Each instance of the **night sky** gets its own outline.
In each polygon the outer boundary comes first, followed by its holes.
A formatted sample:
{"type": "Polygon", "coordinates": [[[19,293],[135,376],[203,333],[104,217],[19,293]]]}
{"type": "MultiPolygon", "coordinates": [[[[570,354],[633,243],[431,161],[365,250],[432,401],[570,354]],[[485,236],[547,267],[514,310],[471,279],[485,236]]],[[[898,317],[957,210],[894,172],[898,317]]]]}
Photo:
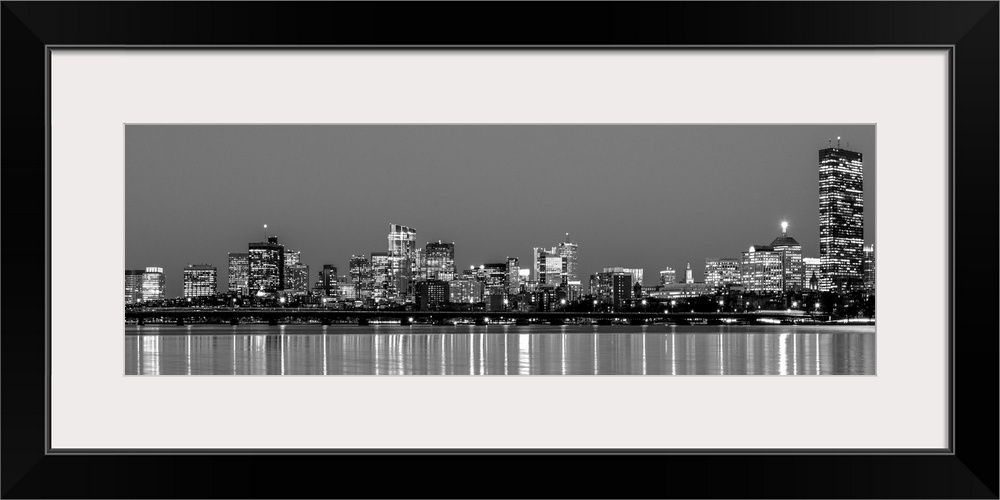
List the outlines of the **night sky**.
{"type": "Polygon", "coordinates": [[[818,200],[818,151],[841,137],[841,147],[864,154],[865,244],[875,243],[876,126],[868,125],[130,125],[125,127],[125,269],[165,268],[167,297],[182,295],[182,270],[187,263],[209,263],[218,267],[219,291],[228,290],[228,252],[246,252],[248,243],[264,240],[263,224],[287,249],[300,250],[313,283],[322,264],[333,264],[345,275],[350,255],[386,250],[390,222],[416,228],[419,248],[429,241],[455,241],[458,269],[517,256],[523,268],[530,267],[532,247],[551,247],[564,240],[566,232],[579,246],[579,273],[585,287],[590,274],[614,266],[643,268],[646,285],[658,283],[658,271],[669,265],[680,279],[689,261],[697,281],[702,281],[706,257],[738,258],[751,244],[768,244],[780,234],[780,221],[788,220],[788,233],[802,244],[805,257],[819,257],[818,200]]]}

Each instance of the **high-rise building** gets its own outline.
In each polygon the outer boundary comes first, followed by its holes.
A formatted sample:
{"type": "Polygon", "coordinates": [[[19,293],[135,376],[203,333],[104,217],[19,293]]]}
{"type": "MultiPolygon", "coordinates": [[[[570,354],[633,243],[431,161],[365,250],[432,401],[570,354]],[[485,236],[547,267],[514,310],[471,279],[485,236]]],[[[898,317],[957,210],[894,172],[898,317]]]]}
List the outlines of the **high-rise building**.
{"type": "Polygon", "coordinates": [[[466,304],[482,302],[483,290],[483,284],[477,280],[471,279],[459,279],[447,282],[449,302],[460,304],[466,304]]]}
{"type": "Polygon", "coordinates": [[[611,273],[612,299],[615,304],[619,305],[633,296],[633,274],[625,272],[624,273],[615,272],[611,273]]]}
{"type": "Polygon", "coordinates": [[[641,268],[623,268],[623,271],[632,275],[632,281],[633,287],[636,283],[641,285],[644,281],[644,270],[641,268]]]}
{"type": "Polygon", "coordinates": [[[372,270],[373,288],[373,292],[372,296],[376,301],[396,299],[396,289],[392,271],[392,261],[388,252],[372,252],[370,255],[370,261],[372,270]]]}
{"type": "Polygon", "coordinates": [[[863,227],[863,166],[862,153],[841,149],[839,136],[837,146],[819,150],[819,205],[821,274],[820,279],[820,290],[826,291],[846,292],[863,287],[862,271],[864,234],[863,227]]]}
{"type": "Polygon", "coordinates": [[[162,267],[146,267],[142,277],[142,301],[162,300],[164,298],[165,282],[165,278],[162,267]]]}
{"type": "Polygon", "coordinates": [[[666,267],[664,270],[660,271],[660,285],[672,284],[676,283],[676,271],[670,267],[666,267]]]}
{"type": "Polygon", "coordinates": [[[783,252],[776,252],[773,247],[765,245],[752,245],[747,252],[742,252],[741,273],[741,280],[747,292],[770,293],[779,293],[783,291],[784,272],[783,259],[783,252]]]}
{"type": "Polygon", "coordinates": [[[285,284],[284,291],[289,292],[295,295],[303,295],[309,292],[309,266],[299,262],[285,266],[285,284]]]}
{"type": "Polygon", "coordinates": [[[705,282],[708,287],[714,290],[731,285],[740,284],[740,261],[737,259],[723,258],[711,258],[706,259],[705,272],[705,282]]]}
{"type": "Polygon", "coordinates": [[[781,223],[782,231],[781,236],[777,237],[770,245],[777,252],[781,252],[783,261],[783,280],[782,287],[783,291],[800,291],[804,286],[804,266],[802,258],[802,247],[795,239],[787,235],[788,223],[784,221],[781,223]]]}
{"type": "Polygon", "coordinates": [[[134,304],[142,301],[143,270],[139,269],[140,270],[125,270],[125,275],[124,294],[125,304],[134,304]]]}
{"type": "Polygon", "coordinates": [[[249,266],[248,253],[236,253],[230,252],[228,255],[228,267],[229,271],[228,278],[228,288],[229,292],[244,296],[249,294],[249,287],[248,283],[249,271],[249,266]]]}
{"type": "Polygon", "coordinates": [[[337,269],[335,266],[328,264],[324,264],[322,268],[318,273],[318,280],[316,284],[316,288],[321,290],[324,296],[334,296],[338,290],[337,279],[337,269]]]}
{"type": "Polygon", "coordinates": [[[693,275],[693,271],[692,270],[689,262],[688,261],[685,276],[685,283],[688,284],[694,283],[693,275]]]}
{"type": "Polygon", "coordinates": [[[820,282],[820,277],[822,276],[821,263],[821,259],[817,257],[803,257],[803,265],[804,269],[803,280],[803,287],[810,290],[817,291],[819,290],[820,282]]]}
{"type": "Polygon", "coordinates": [[[372,267],[370,261],[364,255],[352,255],[349,264],[349,273],[350,279],[356,290],[356,298],[361,299],[372,296],[374,280],[372,273],[372,267]]]}
{"type": "Polygon", "coordinates": [[[864,286],[867,291],[872,292],[875,290],[875,274],[876,270],[874,245],[872,244],[864,247],[864,258],[863,262],[864,280],[864,286]]]}
{"type": "Polygon", "coordinates": [[[619,267],[613,267],[611,268],[606,268],[601,272],[591,276],[591,281],[590,288],[593,295],[603,300],[609,300],[616,304],[620,304],[633,296],[633,285],[636,283],[634,274],[625,268],[619,267]]]}
{"type": "Polygon", "coordinates": [[[301,263],[301,252],[296,250],[285,249],[283,254],[284,260],[284,265],[288,266],[301,263]]]}
{"type": "Polygon", "coordinates": [[[390,223],[390,230],[388,234],[388,255],[391,262],[390,274],[395,287],[396,296],[390,298],[398,299],[410,292],[409,288],[413,275],[412,270],[415,265],[416,235],[416,230],[405,226],[390,223]]]}
{"type": "Polygon", "coordinates": [[[216,267],[209,264],[189,264],[183,271],[183,296],[186,298],[211,296],[216,293],[217,281],[217,271],[216,267]]]}
{"type": "Polygon", "coordinates": [[[559,247],[547,248],[534,247],[533,252],[533,268],[535,275],[535,280],[539,286],[545,286],[556,287],[562,284],[566,280],[567,272],[567,256],[559,254],[559,247]]]}
{"type": "Polygon", "coordinates": [[[448,301],[449,295],[448,291],[449,283],[441,280],[426,280],[415,283],[415,291],[417,305],[419,310],[434,310],[439,308],[441,304],[448,301]]]}
{"type": "Polygon", "coordinates": [[[481,267],[482,273],[482,280],[484,284],[484,301],[490,302],[491,298],[495,302],[502,303],[503,299],[507,298],[509,291],[507,262],[499,262],[497,263],[486,263],[481,267]]]}
{"type": "Polygon", "coordinates": [[[521,292],[522,285],[523,285],[520,274],[519,260],[515,257],[507,257],[507,267],[508,277],[507,281],[508,285],[508,290],[507,292],[509,296],[514,296],[521,292]]]}
{"type": "Polygon", "coordinates": [[[455,246],[454,242],[446,243],[439,240],[438,242],[429,242],[425,245],[424,252],[427,279],[437,279],[445,281],[450,281],[455,279],[456,270],[455,261],[455,246]]]}
{"type": "Polygon", "coordinates": [[[277,237],[269,236],[266,242],[250,243],[248,251],[248,286],[251,294],[263,295],[276,293],[284,288],[284,247],[277,242],[277,237]]]}
{"type": "Polygon", "coordinates": [[[579,281],[578,270],[578,258],[577,256],[578,248],[577,244],[571,241],[569,237],[569,233],[566,233],[565,241],[559,244],[555,249],[556,254],[564,258],[564,277],[562,280],[563,285],[571,281],[579,281]]]}

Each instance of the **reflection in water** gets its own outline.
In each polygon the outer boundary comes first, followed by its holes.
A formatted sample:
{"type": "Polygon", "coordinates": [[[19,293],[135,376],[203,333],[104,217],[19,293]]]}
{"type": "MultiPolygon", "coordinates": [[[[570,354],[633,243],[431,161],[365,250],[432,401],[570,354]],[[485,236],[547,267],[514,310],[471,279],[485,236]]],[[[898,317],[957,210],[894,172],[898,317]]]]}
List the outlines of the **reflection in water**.
{"type": "Polygon", "coordinates": [[[642,326],[540,326],[370,327],[299,325],[187,326],[126,326],[125,374],[202,375],[286,375],[638,375],[875,375],[876,338],[873,326],[730,326],[708,327],[642,326]]]}

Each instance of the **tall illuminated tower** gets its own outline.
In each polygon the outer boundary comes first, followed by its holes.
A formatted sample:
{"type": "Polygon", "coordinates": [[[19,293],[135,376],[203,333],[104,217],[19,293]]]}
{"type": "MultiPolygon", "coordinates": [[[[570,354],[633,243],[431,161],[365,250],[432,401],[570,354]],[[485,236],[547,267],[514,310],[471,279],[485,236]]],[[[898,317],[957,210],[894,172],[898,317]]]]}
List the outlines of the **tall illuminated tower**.
{"type": "Polygon", "coordinates": [[[565,258],[565,278],[562,283],[575,282],[579,281],[577,265],[577,257],[578,245],[570,240],[569,233],[566,233],[566,237],[565,241],[559,244],[556,249],[556,253],[560,256],[565,258]]]}
{"type": "Polygon", "coordinates": [[[388,255],[391,265],[391,278],[395,285],[396,294],[405,295],[409,292],[409,286],[412,279],[412,270],[415,263],[416,237],[416,230],[405,226],[390,223],[390,230],[388,234],[388,255]]]}
{"type": "Polygon", "coordinates": [[[819,150],[819,190],[820,254],[821,266],[820,291],[848,292],[863,287],[863,277],[862,273],[864,232],[863,227],[863,166],[861,153],[841,148],[839,136],[837,146],[819,150]]]}

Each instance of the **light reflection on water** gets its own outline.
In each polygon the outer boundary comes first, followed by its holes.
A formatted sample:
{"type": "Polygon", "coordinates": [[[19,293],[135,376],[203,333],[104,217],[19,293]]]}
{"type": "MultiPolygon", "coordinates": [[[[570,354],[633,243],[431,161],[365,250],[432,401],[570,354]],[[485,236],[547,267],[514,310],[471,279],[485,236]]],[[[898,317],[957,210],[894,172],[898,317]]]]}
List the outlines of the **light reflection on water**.
{"type": "Polygon", "coordinates": [[[127,326],[125,340],[125,375],[329,375],[792,375],[876,375],[876,339],[874,326],[503,326],[392,326],[247,325],[127,326]]]}

